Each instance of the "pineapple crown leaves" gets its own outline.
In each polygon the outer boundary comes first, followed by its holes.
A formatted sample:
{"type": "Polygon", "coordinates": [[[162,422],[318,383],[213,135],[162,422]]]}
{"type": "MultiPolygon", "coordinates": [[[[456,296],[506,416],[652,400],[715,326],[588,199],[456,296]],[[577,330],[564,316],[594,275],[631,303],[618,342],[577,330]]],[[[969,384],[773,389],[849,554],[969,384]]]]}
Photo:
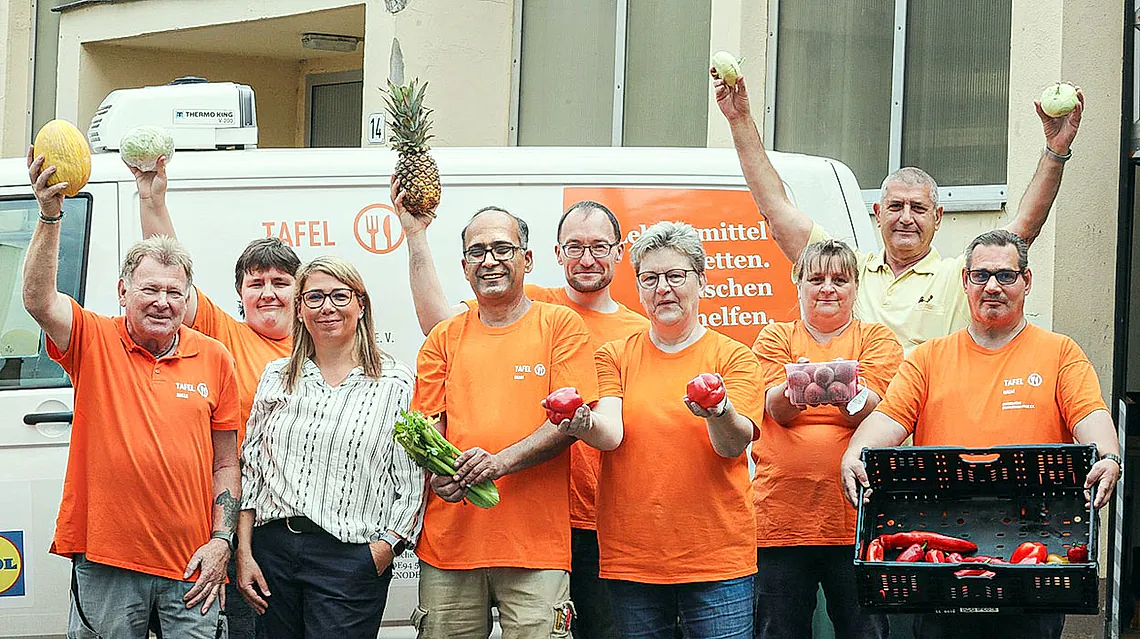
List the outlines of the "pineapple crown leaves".
{"type": "Polygon", "coordinates": [[[388,88],[384,96],[387,112],[392,122],[392,132],[389,141],[400,153],[418,153],[428,150],[427,141],[433,137],[430,133],[431,123],[428,117],[433,111],[423,106],[423,100],[428,84],[414,79],[407,85],[396,85],[389,79],[387,83],[388,88]]]}

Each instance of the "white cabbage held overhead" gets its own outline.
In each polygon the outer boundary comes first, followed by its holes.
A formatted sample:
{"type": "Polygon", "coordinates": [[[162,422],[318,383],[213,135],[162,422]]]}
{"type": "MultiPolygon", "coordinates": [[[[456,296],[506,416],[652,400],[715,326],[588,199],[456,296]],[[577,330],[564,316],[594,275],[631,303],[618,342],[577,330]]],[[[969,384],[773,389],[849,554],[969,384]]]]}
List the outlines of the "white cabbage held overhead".
{"type": "Polygon", "coordinates": [[[172,158],[174,151],[174,143],[172,135],[160,126],[140,126],[130,129],[123,137],[120,144],[120,155],[125,163],[142,171],[147,172],[155,170],[159,158],[165,155],[168,163],[172,158]]]}

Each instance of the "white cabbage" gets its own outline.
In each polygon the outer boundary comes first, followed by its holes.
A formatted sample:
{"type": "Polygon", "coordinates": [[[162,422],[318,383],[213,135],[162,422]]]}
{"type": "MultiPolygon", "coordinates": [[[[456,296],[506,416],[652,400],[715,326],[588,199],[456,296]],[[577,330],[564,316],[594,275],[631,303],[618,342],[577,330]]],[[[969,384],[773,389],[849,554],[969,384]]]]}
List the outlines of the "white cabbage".
{"type": "Polygon", "coordinates": [[[172,158],[174,151],[174,143],[172,135],[160,126],[139,126],[129,130],[123,137],[120,144],[120,155],[124,162],[142,171],[147,172],[155,170],[159,158],[165,155],[168,163],[172,158]]]}

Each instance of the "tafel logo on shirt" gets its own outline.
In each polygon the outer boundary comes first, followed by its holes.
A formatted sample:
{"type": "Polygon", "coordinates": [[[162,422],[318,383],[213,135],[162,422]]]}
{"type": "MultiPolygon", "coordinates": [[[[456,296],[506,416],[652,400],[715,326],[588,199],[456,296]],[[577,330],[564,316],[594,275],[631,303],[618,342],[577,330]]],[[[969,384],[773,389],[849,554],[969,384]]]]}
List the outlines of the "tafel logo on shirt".
{"type": "Polygon", "coordinates": [[[209,390],[207,384],[203,382],[198,384],[181,382],[175,382],[176,397],[185,399],[189,398],[191,393],[196,393],[200,395],[204,398],[208,398],[209,394],[209,390]]]}
{"type": "Polygon", "coordinates": [[[515,365],[514,370],[514,380],[525,380],[528,374],[530,374],[540,377],[546,376],[547,368],[544,363],[539,362],[539,363],[532,365],[515,365]]]}
{"type": "MultiPolygon", "coordinates": [[[[1009,378],[1003,380],[1003,387],[1002,396],[1015,395],[1017,387],[1023,387],[1026,385],[1036,388],[1041,386],[1044,381],[1042,376],[1034,371],[1025,377],[1009,378]]],[[[1001,410],[1035,409],[1035,404],[1027,404],[1019,400],[1002,401],[1001,410]]]]}

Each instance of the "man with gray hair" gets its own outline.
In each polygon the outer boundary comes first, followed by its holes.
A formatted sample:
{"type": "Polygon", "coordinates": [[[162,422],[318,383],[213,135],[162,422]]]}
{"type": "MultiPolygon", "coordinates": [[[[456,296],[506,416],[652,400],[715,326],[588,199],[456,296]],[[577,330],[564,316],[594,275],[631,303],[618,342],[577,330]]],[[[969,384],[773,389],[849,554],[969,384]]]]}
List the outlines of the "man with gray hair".
{"type": "MultiPolygon", "coordinates": [[[[857,506],[859,487],[871,487],[860,453],[865,448],[896,446],[913,434],[916,445],[985,448],[1007,445],[1070,443],[1094,444],[1100,455],[1085,477],[1085,491],[1095,488],[1091,505],[1098,509],[1108,503],[1122,470],[1118,438],[1092,365],[1073,339],[1027,323],[1023,305],[1033,283],[1024,239],[1000,228],[978,236],[968,247],[960,279],[972,315],[968,326],[948,336],[927,341],[909,355],[890,384],[883,400],[855,431],[841,460],[841,478],[848,501],[857,506]]],[[[975,614],[967,615],[920,615],[915,619],[915,636],[922,638],[972,637],[989,636],[1059,638],[1065,621],[1062,614],[975,614]]],[[[930,527],[938,530],[937,514],[930,527]]]]}
{"type": "Polygon", "coordinates": [[[125,315],[111,319],[85,309],[56,288],[64,182],[49,187],[48,180],[56,169],[28,152],[29,175],[40,208],[39,220],[27,250],[22,291],[24,306],[46,334],[48,354],[70,375],[74,388],[74,413],[66,478],[51,552],[73,560],[69,637],[145,638],[152,611],[157,614],[164,636],[213,639],[218,631],[227,561],[233,547],[240,500],[240,478],[236,435],[239,413],[233,358],[222,344],[182,325],[192,280],[191,258],[174,239],[159,235],[135,244],[124,258],[117,294],[125,315]]]}
{"type": "MultiPolygon", "coordinates": [[[[938,204],[938,184],[923,170],[907,166],[892,173],[883,181],[881,200],[872,206],[882,236],[883,250],[860,253],[861,286],[853,314],[859,320],[884,323],[895,333],[907,354],[930,338],[944,336],[966,325],[969,316],[966,300],[957,282],[964,261],[961,255],[944,259],[932,245],[934,234],[942,222],[943,207],[938,204]]],[[[750,111],[747,87],[743,76],[731,87],[713,73],[717,103],[729,123],[743,173],[760,213],[765,217],[781,250],[793,263],[806,244],[827,238],[827,232],[789,200],[780,178],[771,164],[750,111]]],[[[1060,186],[1064,164],[1071,156],[1070,146],[1078,130],[1083,110],[1084,95],[1078,90],[1079,104],[1069,115],[1050,117],[1035,103],[1046,137],[1038,167],[1023,197],[1016,217],[1004,227],[1031,244],[1041,231],[1060,186]]]]}

